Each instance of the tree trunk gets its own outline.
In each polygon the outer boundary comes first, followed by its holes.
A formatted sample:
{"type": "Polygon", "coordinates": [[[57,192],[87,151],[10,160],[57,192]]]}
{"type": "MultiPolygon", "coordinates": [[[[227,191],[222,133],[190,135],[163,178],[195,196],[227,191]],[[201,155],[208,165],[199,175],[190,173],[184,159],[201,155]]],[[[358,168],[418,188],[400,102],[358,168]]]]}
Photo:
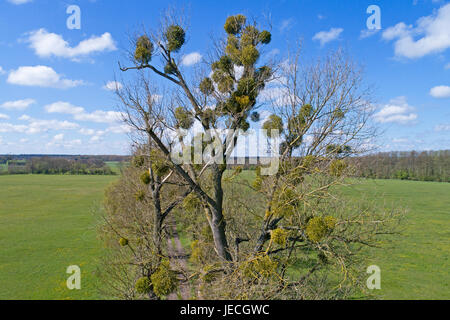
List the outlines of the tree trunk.
{"type": "Polygon", "coordinates": [[[163,216],[161,207],[160,194],[160,188],[158,187],[157,186],[153,192],[153,200],[155,209],[154,218],[154,243],[157,250],[158,255],[162,258],[162,232],[163,216]]]}
{"type": "Polygon", "coordinates": [[[230,253],[227,239],[226,234],[226,222],[223,215],[223,193],[222,182],[223,170],[216,163],[212,167],[213,180],[214,188],[214,198],[216,205],[214,206],[210,206],[211,217],[210,224],[213,235],[215,245],[217,252],[221,258],[227,261],[233,261],[230,253]]]}

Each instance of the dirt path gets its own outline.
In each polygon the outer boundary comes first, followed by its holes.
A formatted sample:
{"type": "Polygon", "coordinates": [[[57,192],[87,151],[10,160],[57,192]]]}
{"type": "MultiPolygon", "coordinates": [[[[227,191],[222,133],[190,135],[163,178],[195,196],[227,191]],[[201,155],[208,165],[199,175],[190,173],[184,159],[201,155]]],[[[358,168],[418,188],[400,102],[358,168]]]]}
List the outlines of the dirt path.
{"type": "MultiPolygon", "coordinates": [[[[172,268],[180,270],[187,271],[187,256],[184,250],[180,241],[178,233],[176,229],[176,224],[173,220],[170,223],[171,236],[168,240],[168,250],[169,256],[171,263],[172,268]]],[[[185,300],[189,300],[191,296],[191,292],[189,284],[185,282],[180,284],[178,292],[173,293],[168,296],[168,300],[178,300],[180,299],[185,300]]]]}

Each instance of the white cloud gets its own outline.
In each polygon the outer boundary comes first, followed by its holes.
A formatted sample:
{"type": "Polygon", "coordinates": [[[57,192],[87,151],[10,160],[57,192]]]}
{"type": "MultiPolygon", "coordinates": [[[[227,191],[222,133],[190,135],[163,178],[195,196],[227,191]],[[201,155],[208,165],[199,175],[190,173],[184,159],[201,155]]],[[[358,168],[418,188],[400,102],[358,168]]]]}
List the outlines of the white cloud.
{"type": "Polygon", "coordinates": [[[408,143],[409,141],[408,139],[402,138],[395,138],[391,141],[394,143],[397,143],[401,144],[408,143]]]}
{"type": "Polygon", "coordinates": [[[450,98],[450,86],[436,86],[430,90],[430,95],[434,97],[435,98],[450,98]]]}
{"type": "Polygon", "coordinates": [[[113,123],[120,122],[122,118],[122,112],[97,110],[91,113],[87,112],[83,107],[76,106],[66,102],[59,101],[44,107],[48,113],[55,113],[68,114],[72,115],[75,120],[82,121],[87,121],[99,123],[113,123]]]}
{"type": "Polygon", "coordinates": [[[402,38],[408,36],[413,28],[410,24],[408,27],[405,23],[401,22],[396,25],[385,30],[382,35],[383,39],[388,40],[392,40],[396,38],[402,38]]]}
{"type": "Polygon", "coordinates": [[[31,119],[31,117],[27,115],[23,115],[19,118],[18,119],[18,120],[23,121],[27,121],[31,119]]]}
{"type": "Polygon", "coordinates": [[[53,140],[46,144],[48,145],[45,146],[49,147],[53,147],[72,148],[82,145],[82,141],[80,139],[70,140],[64,140],[64,134],[59,134],[55,136],[54,136],[53,140]]]}
{"type": "Polygon", "coordinates": [[[107,132],[109,132],[117,134],[122,134],[129,133],[133,130],[132,129],[130,126],[126,125],[120,125],[116,126],[112,126],[106,129],[107,132]]]}
{"type": "Polygon", "coordinates": [[[447,70],[450,70],[450,63],[448,63],[443,67],[447,70]]]}
{"type": "Polygon", "coordinates": [[[84,135],[92,137],[89,139],[89,143],[97,143],[102,141],[103,140],[103,136],[108,132],[108,128],[107,130],[98,130],[82,128],[79,132],[84,135]]]}
{"type": "Polygon", "coordinates": [[[0,120],[8,120],[10,117],[8,115],[4,114],[1,114],[0,112],[0,120]]]}
{"type": "Polygon", "coordinates": [[[91,129],[83,128],[79,130],[79,132],[80,134],[90,136],[95,134],[97,132],[93,129],[91,129]]]}
{"type": "Polygon", "coordinates": [[[18,5],[19,5],[27,3],[32,2],[32,0],[9,0],[7,1],[13,4],[18,5]]]}
{"type": "Polygon", "coordinates": [[[4,123],[0,122],[0,133],[7,133],[9,132],[22,133],[26,132],[27,128],[27,126],[23,125],[14,125],[10,123],[4,123]]]}
{"type": "Polygon", "coordinates": [[[64,134],[57,134],[59,135],[55,135],[53,139],[55,140],[53,141],[62,141],[64,138],[64,134]]]}
{"type": "Polygon", "coordinates": [[[381,30],[379,29],[363,29],[360,33],[360,39],[365,39],[370,37],[376,34],[381,30]]]}
{"type": "Polygon", "coordinates": [[[185,66],[191,66],[196,64],[200,62],[202,58],[202,56],[201,54],[197,52],[194,52],[187,55],[183,56],[182,61],[181,63],[185,66]]]}
{"type": "Polygon", "coordinates": [[[122,118],[122,113],[114,111],[108,111],[98,110],[91,113],[84,113],[78,114],[74,116],[75,119],[81,121],[89,121],[99,123],[111,123],[120,122],[122,118]]]}
{"type": "Polygon", "coordinates": [[[100,136],[96,136],[98,135],[91,137],[92,138],[88,141],[91,143],[97,143],[101,141],[102,141],[102,137],[100,136]]]}
{"type": "Polygon", "coordinates": [[[76,59],[88,56],[91,54],[106,51],[112,51],[117,50],[115,43],[110,33],[105,33],[101,36],[98,37],[94,36],[86,40],[81,41],[77,46],[71,47],[68,42],[64,40],[62,36],[54,33],[50,33],[43,29],[38,29],[40,30],[30,32],[27,40],[26,41],[39,57],[49,57],[53,56],[67,58],[76,59]]]}
{"type": "Polygon", "coordinates": [[[412,59],[420,58],[430,54],[443,52],[450,47],[450,4],[446,4],[440,8],[437,12],[429,16],[423,17],[417,20],[416,27],[401,22],[394,26],[387,29],[382,33],[385,40],[395,40],[394,46],[396,56],[400,57],[404,57],[412,59]],[[422,37],[416,40],[416,37],[422,37]]]}
{"type": "Polygon", "coordinates": [[[450,124],[440,124],[442,125],[438,125],[435,127],[435,131],[437,132],[450,131],[450,124]]]}
{"type": "Polygon", "coordinates": [[[34,119],[30,117],[26,116],[22,116],[19,120],[26,121],[29,123],[25,125],[21,124],[0,123],[0,132],[4,133],[8,132],[33,134],[47,132],[53,130],[73,130],[79,128],[78,124],[66,121],[50,120],[46,120],[34,119]]]}
{"type": "Polygon", "coordinates": [[[36,66],[24,66],[20,67],[16,70],[11,71],[8,77],[7,82],[11,84],[26,86],[32,86],[54,88],[62,88],[60,89],[75,87],[84,84],[84,82],[80,80],[76,80],[64,79],[61,75],[57,73],[50,67],[40,65],[36,66]]]}
{"type": "Polygon", "coordinates": [[[49,105],[47,105],[43,108],[49,113],[58,113],[75,115],[79,114],[84,113],[84,108],[75,106],[67,102],[64,102],[60,101],[49,105]]]}
{"type": "Polygon", "coordinates": [[[2,75],[6,74],[6,72],[3,68],[3,67],[0,66],[0,75],[2,75]]]}
{"type": "Polygon", "coordinates": [[[22,116],[19,120],[25,121],[29,122],[25,130],[21,131],[31,134],[46,132],[53,130],[74,130],[80,127],[75,123],[67,121],[51,120],[45,120],[35,119],[28,116],[22,116]]]}
{"type": "Polygon", "coordinates": [[[0,109],[1,108],[9,110],[23,110],[27,109],[30,105],[34,104],[37,102],[33,99],[22,99],[24,100],[8,101],[0,105],[0,109]]]}
{"type": "Polygon", "coordinates": [[[122,83],[115,81],[109,81],[104,87],[103,85],[103,89],[110,91],[112,91],[121,90],[123,87],[122,83]]]}
{"type": "Polygon", "coordinates": [[[332,28],[328,31],[323,31],[319,32],[314,35],[313,40],[320,41],[321,46],[323,46],[327,43],[338,39],[341,34],[344,30],[345,29],[339,28],[332,28]]]}
{"type": "Polygon", "coordinates": [[[374,121],[381,123],[391,123],[406,124],[414,122],[417,120],[418,116],[415,112],[414,114],[415,108],[408,105],[406,97],[397,97],[399,98],[392,99],[389,103],[382,107],[380,111],[374,115],[374,121]]]}

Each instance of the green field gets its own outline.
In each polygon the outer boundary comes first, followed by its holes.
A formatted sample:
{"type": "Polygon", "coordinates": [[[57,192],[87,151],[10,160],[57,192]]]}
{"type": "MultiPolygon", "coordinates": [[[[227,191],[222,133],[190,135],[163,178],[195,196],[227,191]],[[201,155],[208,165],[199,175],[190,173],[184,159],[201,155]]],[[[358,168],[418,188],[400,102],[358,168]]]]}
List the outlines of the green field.
{"type": "Polygon", "coordinates": [[[121,167],[125,164],[123,162],[113,161],[108,161],[104,163],[115,173],[118,174],[120,174],[121,167]]]}
{"type": "Polygon", "coordinates": [[[98,298],[93,272],[96,267],[96,258],[102,248],[97,240],[95,227],[96,221],[94,214],[101,204],[104,188],[118,177],[110,176],[61,176],[27,175],[25,176],[0,176],[0,299],[89,299],[98,298]],[[66,268],[71,265],[79,265],[82,270],[82,291],[69,291],[65,284],[67,277],[66,268]]]}
{"type": "MultiPolygon", "coordinates": [[[[96,239],[96,227],[98,211],[101,204],[104,188],[118,177],[112,176],[0,176],[0,299],[98,299],[96,278],[94,273],[102,246],[96,239]],[[64,284],[67,278],[66,268],[71,265],[79,265],[82,269],[82,291],[69,291],[64,284]]],[[[383,250],[374,252],[370,262],[381,267],[382,273],[382,289],[378,294],[381,298],[392,299],[450,299],[449,276],[450,234],[450,184],[397,181],[367,181],[360,185],[349,188],[344,191],[348,197],[359,197],[365,193],[371,198],[408,209],[408,218],[403,234],[395,237],[393,242],[387,245],[383,250]]]]}
{"type": "Polygon", "coordinates": [[[365,193],[369,199],[374,199],[379,202],[384,202],[388,206],[404,207],[407,211],[407,217],[401,235],[394,236],[392,243],[386,244],[386,248],[382,250],[373,250],[370,256],[370,263],[381,267],[382,289],[376,294],[385,299],[450,299],[450,183],[419,182],[392,180],[369,180],[362,184],[347,189],[345,193],[352,197],[360,197],[365,193]]]}

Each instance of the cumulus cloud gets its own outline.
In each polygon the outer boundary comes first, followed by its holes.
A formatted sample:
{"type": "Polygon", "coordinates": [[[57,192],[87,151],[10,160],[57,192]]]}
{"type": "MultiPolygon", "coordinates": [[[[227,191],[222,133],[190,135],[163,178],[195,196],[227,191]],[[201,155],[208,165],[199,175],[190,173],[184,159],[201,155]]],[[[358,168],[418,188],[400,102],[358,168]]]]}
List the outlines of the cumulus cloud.
{"type": "Polygon", "coordinates": [[[52,88],[58,88],[62,89],[76,87],[84,84],[84,81],[80,80],[75,80],[65,79],[62,75],[58,74],[55,70],[50,67],[46,66],[39,65],[37,66],[24,66],[20,67],[16,70],[11,71],[8,77],[7,82],[11,84],[26,86],[32,86],[52,88]]]}
{"type": "Polygon", "coordinates": [[[200,62],[202,58],[202,56],[201,54],[197,52],[194,52],[183,56],[182,61],[182,65],[187,66],[191,66],[196,64],[200,62]]]}
{"type": "Polygon", "coordinates": [[[6,74],[6,71],[2,68],[4,67],[0,66],[0,75],[2,75],[6,74]]]}
{"type": "Polygon", "coordinates": [[[289,92],[285,87],[268,87],[261,91],[261,92],[258,98],[260,102],[265,103],[269,103],[279,107],[288,105],[291,101],[292,97],[289,92]]]}
{"type": "Polygon", "coordinates": [[[11,132],[16,133],[25,133],[27,129],[27,126],[23,125],[15,125],[10,123],[6,123],[0,122],[0,133],[7,133],[11,132]]]}
{"type": "Polygon", "coordinates": [[[74,130],[80,127],[75,123],[67,121],[51,120],[45,120],[35,119],[27,116],[20,119],[29,122],[26,128],[25,132],[31,134],[46,132],[53,130],[74,130]]]}
{"type": "Polygon", "coordinates": [[[75,119],[81,121],[87,121],[99,123],[113,123],[121,121],[122,117],[122,113],[114,111],[108,111],[98,110],[91,113],[82,113],[74,116],[75,119]]]}
{"type": "Polygon", "coordinates": [[[33,99],[25,99],[21,100],[11,101],[4,102],[4,103],[0,105],[0,109],[1,108],[9,110],[23,110],[27,109],[30,105],[34,104],[37,102],[33,99]]]}
{"type": "Polygon", "coordinates": [[[129,126],[124,124],[125,125],[112,126],[106,129],[106,131],[111,133],[120,134],[130,133],[132,130],[133,129],[129,126]]]}
{"type": "Polygon", "coordinates": [[[0,113],[0,120],[8,120],[10,117],[8,115],[0,113]]]}
{"type": "Polygon", "coordinates": [[[411,25],[406,25],[403,21],[394,26],[387,29],[383,32],[383,38],[389,41],[394,40],[395,55],[399,57],[405,57],[411,59],[415,59],[423,57],[430,54],[443,52],[450,47],[450,4],[446,4],[440,8],[437,12],[429,16],[423,17],[417,20],[415,27],[411,25]]]}
{"type": "Polygon", "coordinates": [[[108,134],[125,134],[130,132],[133,130],[127,125],[117,125],[115,126],[111,126],[104,130],[96,130],[87,128],[83,128],[79,130],[79,133],[86,136],[90,136],[89,143],[94,144],[98,143],[102,141],[103,141],[103,137],[108,134]]]}
{"type": "Polygon", "coordinates": [[[110,91],[122,90],[121,89],[123,88],[123,84],[119,82],[115,81],[109,81],[104,87],[103,85],[103,89],[110,91]]]}
{"type": "Polygon", "coordinates": [[[93,129],[91,129],[83,128],[79,130],[79,133],[83,135],[87,135],[88,136],[93,135],[97,132],[93,129]]]}
{"type": "Polygon", "coordinates": [[[407,101],[406,97],[399,97],[394,99],[393,99],[387,104],[382,107],[381,110],[374,115],[374,121],[381,123],[390,123],[407,124],[415,122],[419,116],[414,112],[415,108],[409,105],[407,101]]]}
{"type": "Polygon", "coordinates": [[[332,40],[337,40],[341,34],[344,30],[345,29],[339,28],[332,28],[328,31],[323,31],[316,33],[312,39],[316,41],[320,41],[321,46],[323,46],[329,42],[334,41],[332,40]]]}
{"type": "Polygon", "coordinates": [[[51,57],[51,56],[75,59],[89,56],[91,54],[106,51],[112,51],[117,50],[115,43],[110,33],[105,33],[99,37],[93,36],[86,40],[81,41],[77,46],[71,47],[68,42],[64,40],[62,36],[54,33],[50,33],[44,29],[40,29],[35,31],[30,32],[26,41],[39,57],[51,57]]]}
{"type": "Polygon", "coordinates": [[[43,108],[49,113],[58,113],[76,115],[82,113],[84,113],[84,108],[75,106],[67,102],[64,102],[60,101],[49,105],[47,105],[43,108]]]}
{"type": "Polygon", "coordinates": [[[121,121],[122,117],[122,112],[97,110],[91,113],[87,112],[83,107],[76,106],[72,104],[67,102],[60,101],[46,106],[43,108],[49,113],[53,113],[68,114],[72,115],[75,120],[82,121],[86,121],[100,123],[115,123],[121,121]]]}
{"type": "Polygon", "coordinates": [[[55,135],[53,139],[55,140],[53,141],[62,141],[64,138],[64,134],[57,134],[59,135],[55,135]]]}
{"type": "Polygon", "coordinates": [[[361,30],[359,39],[365,39],[370,37],[376,34],[381,30],[379,29],[365,29],[361,30]]]}
{"type": "Polygon", "coordinates": [[[34,134],[46,132],[53,130],[73,130],[78,128],[80,126],[78,124],[67,121],[51,120],[45,120],[35,119],[28,116],[22,116],[19,120],[29,122],[26,124],[18,124],[4,123],[0,123],[0,132],[5,133],[9,132],[16,133],[21,133],[34,134]]]}
{"type": "Polygon", "coordinates": [[[92,138],[88,141],[91,143],[97,143],[101,141],[102,141],[102,137],[100,136],[96,136],[98,135],[91,137],[92,138]]]}
{"type": "Polygon", "coordinates": [[[435,126],[435,131],[438,132],[450,131],[450,124],[442,124],[435,126]]]}
{"type": "Polygon", "coordinates": [[[450,98],[450,86],[436,86],[430,90],[430,95],[434,97],[435,98],[450,98]]]}
{"type": "Polygon", "coordinates": [[[52,141],[49,142],[45,145],[48,147],[71,148],[82,145],[82,141],[79,139],[71,140],[67,140],[63,139],[65,138],[64,134],[58,134],[53,137],[52,141]]]}

